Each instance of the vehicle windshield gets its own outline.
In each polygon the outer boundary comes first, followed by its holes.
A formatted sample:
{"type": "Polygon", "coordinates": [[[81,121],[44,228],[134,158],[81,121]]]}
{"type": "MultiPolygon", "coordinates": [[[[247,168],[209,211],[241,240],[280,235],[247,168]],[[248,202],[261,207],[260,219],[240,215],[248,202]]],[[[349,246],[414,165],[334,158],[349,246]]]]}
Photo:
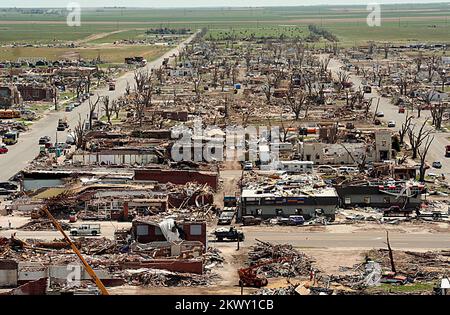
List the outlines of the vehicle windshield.
{"type": "Polygon", "coordinates": [[[10,139],[14,139],[15,138],[15,134],[10,133],[6,133],[4,136],[4,138],[10,139]]]}

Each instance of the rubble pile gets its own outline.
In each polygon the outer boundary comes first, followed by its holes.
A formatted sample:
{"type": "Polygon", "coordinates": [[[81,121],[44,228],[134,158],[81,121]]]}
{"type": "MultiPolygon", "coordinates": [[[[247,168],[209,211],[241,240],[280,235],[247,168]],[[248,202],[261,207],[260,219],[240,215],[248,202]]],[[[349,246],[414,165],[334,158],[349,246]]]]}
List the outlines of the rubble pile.
{"type": "Polygon", "coordinates": [[[181,286],[204,286],[212,284],[220,278],[217,274],[211,273],[206,275],[202,275],[187,273],[177,273],[164,270],[159,270],[144,268],[133,270],[126,270],[123,272],[116,274],[125,280],[128,284],[133,285],[160,286],[166,287],[181,286]]]}
{"type": "Polygon", "coordinates": [[[222,266],[224,259],[222,255],[221,257],[221,252],[218,248],[208,247],[207,251],[206,252],[203,256],[205,267],[206,270],[210,270],[215,267],[218,266],[222,266]]]}
{"type": "MultiPolygon", "coordinates": [[[[56,229],[50,219],[35,219],[31,221],[18,228],[18,230],[33,231],[34,231],[55,230],[57,230],[56,229]]],[[[60,222],[61,227],[65,230],[70,230],[71,226],[70,225],[66,223],[60,222]]]]}
{"type": "Polygon", "coordinates": [[[297,291],[296,293],[296,287],[298,286],[290,285],[289,286],[277,288],[265,288],[261,289],[254,293],[254,295],[298,295],[297,291]]]}
{"type": "Polygon", "coordinates": [[[249,252],[249,262],[250,266],[257,265],[255,264],[269,263],[260,267],[259,272],[263,274],[267,277],[285,277],[308,276],[312,266],[312,262],[310,258],[303,253],[296,250],[290,244],[273,244],[257,240],[257,244],[253,246],[249,252]]]}
{"type": "MultiPolygon", "coordinates": [[[[401,251],[396,250],[393,255],[394,255],[395,265],[398,273],[404,275],[417,281],[430,281],[438,279],[447,274],[448,272],[450,264],[450,250],[421,252],[401,251]]],[[[388,251],[384,249],[380,249],[376,250],[371,250],[368,256],[381,264],[384,270],[390,270],[390,264],[388,251]]]]}

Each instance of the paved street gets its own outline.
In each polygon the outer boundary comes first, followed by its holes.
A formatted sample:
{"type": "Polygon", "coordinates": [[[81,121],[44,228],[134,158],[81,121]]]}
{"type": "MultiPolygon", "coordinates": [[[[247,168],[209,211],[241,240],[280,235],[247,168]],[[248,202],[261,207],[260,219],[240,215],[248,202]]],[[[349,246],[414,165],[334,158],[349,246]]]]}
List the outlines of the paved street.
{"type": "MultiPolygon", "coordinates": [[[[445,158],[445,146],[450,143],[450,133],[436,132],[432,126],[427,126],[426,129],[433,129],[434,140],[430,147],[427,160],[430,164],[434,161],[439,161],[443,164],[442,169],[435,169],[431,168],[427,173],[445,174],[447,181],[450,177],[450,158],[445,158]]],[[[384,118],[379,118],[386,122],[392,120],[396,122],[396,128],[392,128],[396,131],[400,129],[402,124],[405,121],[406,113],[402,114],[398,112],[398,106],[391,104],[390,99],[385,97],[381,97],[378,92],[372,89],[373,94],[365,94],[368,98],[373,97],[380,98],[380,102],[378,111],[384,113],[384,118]]],[[[429,117],[431,122],[431,115],[430,111],[424,111],[421,112],[421,117],[413,119],[413,123],[417,124],[416,130],[418,130],[423,123],[429,117]]],[[[340,67],[344,65],[339,60],[333,59],[329,63],[329,69],[333,72],[334,76],[338,71],[341,71],[340,67]]],[[[361,78],[351,74],[350,79],[354,84],[355,89],[363,86],[361,78]]],[[[374,113],[376,106],[377,100],[375,99],[371,109],[374,113]]],[[[415,110],[413,115],[417,116],[417,112],[415,110]]]]}
{"type": "MultiPolygon", "coordinates": [[[[9,147],[9,152],[4,155],[0,155],[0,181],[6,181],[28,165],[39,153],[40,147],[38,143],[39,138],[43,136],[50,136],[54,142],[57,136],[59,142],[66,142],[67,132],[56,132],[57,123],[60,118],[67,118],[71,130],[78,122],[79,118],[87,120],[89,109],[89,100],[76,108],[71,112],[52,112],[33,124],[29,131],[20,134],[19,142],[15,145],[9,147]]],[[[105,96],[108,95],[113,100],[123,95],[125,91],[128,81],[132,88],[134,85],[134,72],[132,71],[125,74],[116,80],[116,91],[108,91],[107,87],[94,91],[96,95],[105,96]]],[[[194,34],[175,48],[169,51],[157,59],[149,63],[146,67],[148,69],[159,67],[164,59],[178,53],[185,45],[193,39],[194,34]]],[[[95,100],[97,96],[92,96],[95,100]]],[[[99,117],[102,117],[100,112],[99,117]]]]}
{"type": "MultiPolygon", "coordinates": [[[[280,232],[246,232],[246,239],[247,245],[253,244],[255,239],[272,242],[281,243],[289,243],[296,247],[317,248],[338,248],[355,249],[382,248],[386,248],[386,235],[385,231],[346,233],[320,232],[301,232],[295,233],[279,231],[280,232]]],[[[390,232],[389,237],[392,246],[397,249],[449,249],[450,237],[450,233],[428,234],[396,233],[390,232]]]]}

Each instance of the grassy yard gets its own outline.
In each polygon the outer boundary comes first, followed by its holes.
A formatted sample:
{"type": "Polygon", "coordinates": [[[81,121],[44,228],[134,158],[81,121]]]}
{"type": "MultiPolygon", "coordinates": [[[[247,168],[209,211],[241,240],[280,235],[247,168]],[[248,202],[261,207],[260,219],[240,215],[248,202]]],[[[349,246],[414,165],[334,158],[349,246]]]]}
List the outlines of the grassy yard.
{"type": "Polygon", "coordinates": [[[431,282],[428,282],[424,283],[412,283],[404,285],[382,284],[379,286],[368,289],[369,292],[380,292],[405,293],[411,293],[430,292],[432,291],[435,284],[431,282]]]}

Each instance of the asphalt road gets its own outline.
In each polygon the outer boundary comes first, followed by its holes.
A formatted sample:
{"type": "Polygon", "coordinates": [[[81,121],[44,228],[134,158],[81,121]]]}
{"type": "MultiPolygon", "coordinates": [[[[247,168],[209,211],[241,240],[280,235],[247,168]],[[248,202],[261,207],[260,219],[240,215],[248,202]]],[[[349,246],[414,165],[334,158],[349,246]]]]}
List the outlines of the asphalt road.
{"type": "MultiPolygon", "coordinates": [[[[442,164],[442,169],[429,168],[428,173],[445,174],[447,181],[450,177],[450,158],[445,158],[445,146],[450,144],[450,134],[443,132],[436,132],[433,127],[428,125],[424,128],[428,130],[433,130],[432,135],[435,137],[430,147],[427,158],[427,162],[430,164],[435,161],[440,161],[442,164]]],[[[382,97],[375,89],[371,89],[373,93],[365,95],[368,98],[373,97],[380,98],[380,104],[379,102],[378,112],[384,112],[384,118],[378,118],[382,121],[387,122],[392,120],[396,122],[396,127],[391,129],[396,131],[400,130],[401,126],[405,121],[406,113],[398,113],[398,107],[390,103],[390,98],[382,97]]],[[[416,126],[417,131],[428,117],[430,122],[432,120],[430,111],[422,110],[420,118],[414,118],[412,121],[416,126]]],[[[339,60],[333,59],[329,63],[329,69],[333,72],[334,76],[338,71],[341,71],[340,67],[344,65],[339,60]]],[[[350,79],[354,84],[355,89],[363,86],[361,78],[351,74],[350,79]]],[[[377,100],[375,100],[370,111],[374,112],[376,108],[377,100]]],[[[413,115],[417,116],[417,111],[414,111],[413,115]]],[[[407,141],[407,136],[405,138],[407,141]]]]}
{"type": "MultiPolygon", "coordinates": [[[[319,248],[340,248],[353,249],[382,248],[386,247],[386,235],[384,231],[349,233],[317,232],[295,233],[281,232],[263,232],[249,231],[245,233],[247,246],[253,244],[255,239],[277,243],[288,243],[296,247],[319,248]]],[[[391,246],[396,249],[449,249],[450,239],[450,233],[428,234],[396,233],[391,231],[389,235],[391,246]]]]}
{"type": "MultiPolygon", "coordinates": [[[[256,243],[256,239],[274,243],[289,243],[295,247],[312,248],[332,248],[355,249],[380,248],[386,247],[385,241],[386,235],[384,231],[349,233],[337,233],[328,231],[322,232],[294,232],[281,229],[278,231],[245,231],[245,240],[242,246],[250,246],[256,243]]],[[[424,250],[443,249],[449,249],[450,239],[450,233],[444,233],[429,234],[419,233],[398,233],[390,231],[389,235],[391,246],[396,249],[420,249],[424,250]]],[[[16,237],[23,240],[30,239],[40,239],[49,241],[62,238],[62,235],[57,231],[19,231],[13,229],[0,231],[0,236],[9,238],[14,233],[16,233],[16,237]]],[[[101,224],[101,235],[98,237],[114,238],[114,231],[119,228],[130,228],[130,223],[104,222],[90,222],[96,224],[101,224]]],[[[224,246],[235,247],[237,242],[221,242],[219,246],[224,246]]],[[[210,240],[212,246],[216,244],[213,237],[210,240]]],[[[76,226],[85,222],[78,222],[72,225],[76,226]]]]}
{"type": "MultiPolygon", "coordinates": [[[[23,169],[39,154],[40,147],[38,143],[39,138],[45,136],[50,136],[52,141],[65,142],[67,137],[67,131],[61,132],[56,131],[59,118],[66,118],[69,124],[69,129],[73,129],[78,122],[80,117],[83,120],[88,118],[89,106],[89,101],[85,101],[71,112],[51,112],[41,119],[35,122],[27,132],[21,133],[18,143],[9,147],[9,153],[0,156],[0,181],[6,181],[23,169]]],[[[123,95],[125,91],[128,81],[132,88],[134,85],[134,72],[132,71],[125,74],[116,80],[116,87],[115,91],[109,91],[107,87],[93,91],[94,95],[94,100],[99,96],[108,96],[113,100],[123,95]]],[[[194,34],[176,47],[157,59],[147,64],[146,68],[149,69],[160,67],[164,58],[170,58],[173,54],[177,54],[185,45],[193,39],[194,34]]],[[[99,109],[99,117],[101,117],[101,110],[99,109]]]]}

